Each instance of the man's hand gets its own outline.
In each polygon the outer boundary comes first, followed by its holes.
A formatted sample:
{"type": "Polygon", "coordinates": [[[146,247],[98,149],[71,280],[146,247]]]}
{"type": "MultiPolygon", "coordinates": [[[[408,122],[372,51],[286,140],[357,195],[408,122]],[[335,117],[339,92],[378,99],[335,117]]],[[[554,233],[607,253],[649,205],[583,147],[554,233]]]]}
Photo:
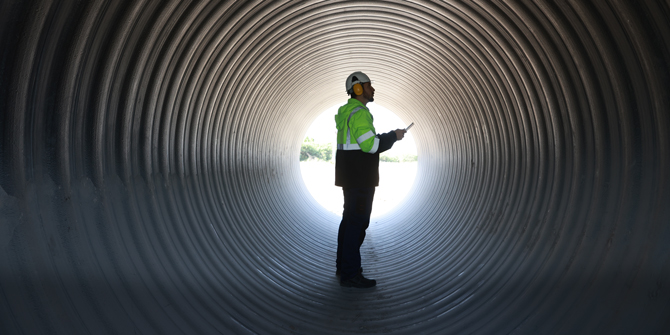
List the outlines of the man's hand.
{"type": "Polygon", "coordinates": [[[396,129],[395,131],[396,137],[398,141],[403,139],[406,132],[406,130],[402,129],[396,129]]]}

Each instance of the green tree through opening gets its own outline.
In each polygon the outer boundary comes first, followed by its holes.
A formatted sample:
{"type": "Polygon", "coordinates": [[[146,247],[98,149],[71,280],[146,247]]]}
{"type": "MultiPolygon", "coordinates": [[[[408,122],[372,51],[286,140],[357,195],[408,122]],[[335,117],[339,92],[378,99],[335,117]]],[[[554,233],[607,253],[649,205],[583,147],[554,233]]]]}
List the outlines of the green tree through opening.
{"type": "Polygon", "coordinates": [[[332,161],[333,157],[333,147],[332,143],[316,143],[314,139],[309,137],[305,137],[301,147],[300,156],[300,161],[313,160],[319,160],[328,162],[332,161]]]}

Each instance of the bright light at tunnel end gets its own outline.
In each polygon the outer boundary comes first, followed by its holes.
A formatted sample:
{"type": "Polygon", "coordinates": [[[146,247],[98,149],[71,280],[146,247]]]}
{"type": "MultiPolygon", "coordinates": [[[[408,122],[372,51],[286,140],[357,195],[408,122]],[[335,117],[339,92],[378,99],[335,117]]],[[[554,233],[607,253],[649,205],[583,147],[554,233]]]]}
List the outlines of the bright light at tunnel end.
{"type": "MultiPolygon", "coordinates": [[[[317,144],[331,144],[332,160],[326,161],[311,159],[301,162],[301,173],[306,186],[313,198],[326,210],[337,215],[342,215],[343,199],[342,189],[334,185],[336,140],[337,132],[335,125],[334,117],[337,113],[338,108],[347,102],[343,102],[328,109],[315,118],[304,137],[312,139],[317,144]]],[[[381,161],[379,170],[380,174],[380,180],[379,185],[376,189],[371,217],[377,217],[391,212],[404,201],[406,196],[410,191],[416,176],[418,161],[406,162],[387,162],[381,161]]],[[[390,110],[372,101],[367,106],[373,115],[375,129],[378,134],[407,127],[406,123],[390,110]]],[[[381,155],[390,160],[397,160],[407,159],[417,155],[416,144],[410,130],[402,140],[395,142],[393,147],[381,155]]]]}

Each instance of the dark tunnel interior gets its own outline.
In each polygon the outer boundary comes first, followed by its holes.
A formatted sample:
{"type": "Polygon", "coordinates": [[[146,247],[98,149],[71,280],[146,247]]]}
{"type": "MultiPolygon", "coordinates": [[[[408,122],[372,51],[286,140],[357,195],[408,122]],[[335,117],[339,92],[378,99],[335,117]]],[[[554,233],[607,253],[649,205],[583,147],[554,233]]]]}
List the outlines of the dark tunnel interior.
{"type": "Polygon", "coordinates": [[[363,333],[432,334],[670,334],[670,94],[670,3],[658,0],[478,1],[84,1],[0,1],[0,334],[328,334],[363,333]],[[362,251],[364,271],[380,283],[371,291],[341,288],[334,273],[338,217],[324,210],[313,200],[301,178],[298,155],[302,138],[310,124],[324,109],[346,99],[344,83],[348,74],[361,69],[375,81],[376,102],[417,125],[412,129],[419,156],[418,173],[412,190],[401,207],[372,221],[362,251]]]}

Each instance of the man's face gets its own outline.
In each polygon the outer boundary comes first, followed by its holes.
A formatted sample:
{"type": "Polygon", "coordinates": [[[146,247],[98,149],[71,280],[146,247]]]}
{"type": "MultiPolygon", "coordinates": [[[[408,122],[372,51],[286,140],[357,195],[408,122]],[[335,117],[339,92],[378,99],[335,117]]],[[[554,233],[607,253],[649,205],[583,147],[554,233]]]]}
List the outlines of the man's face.
{"type": "Polygon", "coordinates": [[[374,100],[374,94],[375,90],[372,86],[370,82],[368,82],[363,84],[363,97],[369,102],[373,102],[374,100]]]}

